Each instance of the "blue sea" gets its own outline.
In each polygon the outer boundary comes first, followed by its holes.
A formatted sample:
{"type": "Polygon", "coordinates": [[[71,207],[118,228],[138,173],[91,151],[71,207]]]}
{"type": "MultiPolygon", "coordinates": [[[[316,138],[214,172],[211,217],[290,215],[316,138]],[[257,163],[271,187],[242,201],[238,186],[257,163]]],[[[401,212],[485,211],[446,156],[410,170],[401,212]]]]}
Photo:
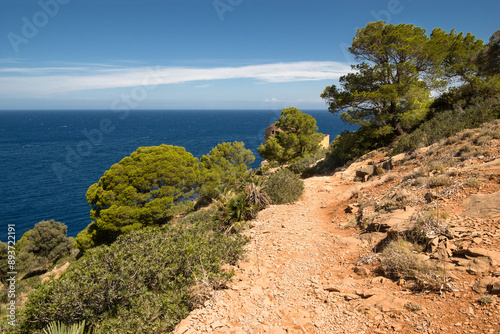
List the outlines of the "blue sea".
{"type": "MultiPolygon", "coordinates": [[[[75,236],[90,223],[89,212],[90,208],[85,199],[86,191],[91,184],[96,183],[106,170],[139,147],[166,144],[184,147],[195,156],[200,157],[222,142],[244,141],[246,147],[252,150],[257,159],[252,167],[257,168],[262,160],[256,150],[263,140],[265,128],[279,118],[281,110],[178,110],[152,111],[136,110],[128,112],[102,111],[60,111],[0,111],[0,164],[2,172],[0,179],[0,196],[2,203],[0,214],[0,240],[5,242],[7,238],[7,224],[15,224],[18,239],[39,221],[53,219],[68,225],[68,236],[75,236]]],[[[346,127],[338,118],[325,110],[302,110],[316,118],[320,132],[330,135],[331,140],[346,127]]]]}

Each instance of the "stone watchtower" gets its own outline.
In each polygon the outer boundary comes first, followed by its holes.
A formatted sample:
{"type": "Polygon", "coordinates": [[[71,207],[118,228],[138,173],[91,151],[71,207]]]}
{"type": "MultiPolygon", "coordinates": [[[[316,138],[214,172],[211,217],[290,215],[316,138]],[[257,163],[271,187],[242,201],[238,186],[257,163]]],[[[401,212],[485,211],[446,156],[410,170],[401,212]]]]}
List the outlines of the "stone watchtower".
{"type": "Polygon", "coordinates": [[[268,140],[276,134],[276,132],[278,132],[282,130],[280,129],[273,123],[273,124],[266,128],[265,132],[264,141],[265,141],[264,144],[267,144],[268,140]]]}

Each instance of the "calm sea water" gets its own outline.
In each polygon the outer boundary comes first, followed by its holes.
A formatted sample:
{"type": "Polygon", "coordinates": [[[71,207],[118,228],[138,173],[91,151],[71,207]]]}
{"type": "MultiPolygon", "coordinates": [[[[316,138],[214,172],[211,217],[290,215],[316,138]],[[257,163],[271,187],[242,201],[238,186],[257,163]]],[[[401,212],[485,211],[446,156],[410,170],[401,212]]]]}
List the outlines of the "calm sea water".
{"type": "MultiPolygon", "coordinates": [[[[0,240],[5,242],[7,238],[7,224],[15,224],[17,239],[39,221],[53,219],[68,225],[68,236],[75,236],[90,223],[89,212],[90,208],[85,199],[85,193],[90,185],[97,182],[106,170],[139,147],[166,144],[184,147],[195,156],[200,157],[221,142],[243,141],[247,147],[253,151],[257,159],[253,167],[257,167],[262,160],[256,150],[263,140],[265,128],[279,118],[280,111],[256,110],[223,111],[219,110],[145,111],[136,110],[129,113],[106,111],[0,111],[0,196],[2,203],[0,214],[0,240]]],[[[320,132],[328,134],[333,138],[346,128],[337,117],[326,111],[305,111],[316,118],[320,132]]]]}

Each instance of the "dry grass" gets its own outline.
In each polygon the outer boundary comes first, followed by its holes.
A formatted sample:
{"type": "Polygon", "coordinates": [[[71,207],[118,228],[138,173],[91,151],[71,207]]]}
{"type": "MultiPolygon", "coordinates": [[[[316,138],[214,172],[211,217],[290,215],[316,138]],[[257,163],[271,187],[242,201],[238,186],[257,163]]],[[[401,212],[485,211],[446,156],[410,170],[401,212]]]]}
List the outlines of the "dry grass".
{"type": "Polygon", "coordinates": [[[486,146],[492,139],[493,141],[493,137],[487,134],[483,134],[481,135],[480,135],[475,138],[474,137],[473,143],[478,146],[486,146]]]}
{"type": "Polygon", "coordinates": [[[411,302],[409,302],[404,305],[404,307],[408,310],[414,312],[421,310],[421,306],[418,304],[411,302]]]}
{"type": "Polygon", "coordinates": [[[482,182],[476,177],[470,177],[464,181],[464,185],[467,187],[479,189],[481,185],[482,182]]]}
{"type": "Polygon", "coordinates": [[[482,305],[488,305],[493,303],[493,296],[491,295],[483,295],[478,299],[478,303],[482,305]]]}
{"type": "Polygon", "coordinates": [[[440,290],[444,283],[439,269],[430,262],[422,260],[422,258],[417,255],[415,246],[409,242],[400,239],[391,241],[385,248],[382,253],[381,268],[386,275],[392,278],[399,279],[413,280],[415,289],[420,290],[440,290]]]}
{"type": "Polygon", "coordinates": [[[428,185],[432,188],[444,186],[448,185],[450,183],[450,179],[448,176],[444,175],[440,175],[438,176],[437,176],[429,178],[428,185]]]}

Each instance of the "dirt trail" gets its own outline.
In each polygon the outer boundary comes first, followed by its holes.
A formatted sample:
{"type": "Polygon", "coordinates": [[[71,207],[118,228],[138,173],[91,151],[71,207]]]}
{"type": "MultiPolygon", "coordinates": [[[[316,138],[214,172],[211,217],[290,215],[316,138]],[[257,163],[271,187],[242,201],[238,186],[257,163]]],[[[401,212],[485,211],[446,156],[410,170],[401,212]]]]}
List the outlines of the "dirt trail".
{"type": "Polygon", "coordinates": [[[176,327],[175,334],[214,333],[366,333],[500,333],[500,218],[498,207],[500,192],[500,140],[491,140],[489,157],[474,156],[434,170],[426,165],[449,161],[463,142],[450,147],[435,145],[419,150],[412,159],[403,154],[389,158],[382,154],[356,162],[332,176],[306,178],[304,194],[297,203],[286,205],[276,205],[263,210],[245,233],[251,237],[246,259],[233,268],[236,274],[227,289],[216,291],[203,307],[195,310],[176,327]],[[434,292],[430,290],[415,291],[411,282],[399,278],[397,282],[378,275],[380,257],[372,251],[377,243],[389,236],[390,229],[397,232],[409,222],[414,222],[413,215],[431,213],[439,205],[439,211],[447,214],[445,234],[438,234],[430,238],[427,247],[431,250],[418,253],[421,259],[440,267],[448,285],[434,292]],[[422,181],[427,183],[440,178],[447,178],[443,185],[422,186],[422,181]],[[376,227],[373,231],[368,224],[363,231],[355,222],[361,218],[376,227]],[[390,167],[380,175],[375,175],[373,170],[384,164],[390,167]],[[385,211],[385,204],[398,205],[404,206],[385,211]],[[431,170],[425,178],[421,177],[423,167],[431,170]],[[364,172],[370,175],[362,182],[357,182],[364,172]],[[446,257],[435,257],[442,248],[446,257]],[[482,304],[478,298],[485,298],[482,304]]]}
{"type": "Polygon", "coordinates": [[[347,237],[355,231],[335,229],[325,210],[333,204],[328,198],[333,198],[347,186],[333,177],[316,177],[305,180],[305,191],[300,201],[289,205],[272,206],[260,213],[252,228],[246,232],[252,239],[247,248],[248,252],[246,261],[240,263],[229,289],[216,291],[213,299],[207,302],[204,308],[193,311],[177,328],[175,333],[183,334],[192,333],[366,333],[371,321],[360,313],[353,311],[342,295],[329,292],[342,280],[344,286],[353,277],[349,258],[354,258],[361,250],[356,246],[357,240],[347,237]]]}

